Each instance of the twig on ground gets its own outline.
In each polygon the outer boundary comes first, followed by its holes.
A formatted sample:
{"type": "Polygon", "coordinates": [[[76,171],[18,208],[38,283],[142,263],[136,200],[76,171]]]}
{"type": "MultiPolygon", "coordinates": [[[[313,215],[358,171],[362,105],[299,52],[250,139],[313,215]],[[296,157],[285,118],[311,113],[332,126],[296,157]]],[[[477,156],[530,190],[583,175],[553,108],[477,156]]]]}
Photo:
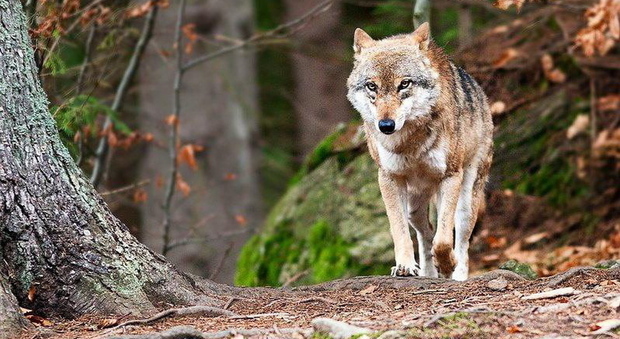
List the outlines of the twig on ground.
{"type": "Polygon", "coordinates": [[[230,316],[230,319],[237,319],[235,320],[244,319],[252,319],[268,317],[293,317],[288,313],[283,313],[279,312],[281,313],[264,313],[256,314],[242,315],[238,315],[230,316]]]}
{"type": "Polygon", "coordinates": [[[173,89],[174,93],[172,116],[169,122],[170,126],[169,139],[168,146],[170,166],[170,172],[167,184],[163,207],[164,213],[164,217],[163,226],[164,230],[162,254],[165,256],[169,252],[171,221],[171,209],[172,199],[174,195],[178,173],[177,154],[179,121],[181,106],[180,90],[183,73],[182,67],[183,59],[183,49],[182,44],[183,40],[182,29],[186,4],[186,0],[182,0],[179,6],[176,25],[174,42],[176,63],[176,72],[173,89]]]}
{"type": "Polygon", "coordinates": [[[421,294],[434,293],[441,294],[446,293],[447,290],[445,289],[428,289],[426,290],[415,291],[410,294],[417,295],[421,294]]]}
{"type": "Polygon", "coordinates": [[[335,304],[339,303],[334,300],[321,297],[310,297],[312,298],[308,298],[295,302],[298,303],[304,303],[317,301],[326,303],[331,304],[335,304]]]}
{"type": "Polygon", "coordinates": [[[520,299],[525,300],[535,300],[542,299],[553,298],[561,296],[570,296],[581,292],[571,287],[565,287],[567,288],[562,288],[549,291],[542,292],[524,296],[520,299]]]}
{"type": "Polygon", "coordinates": [[[239,300],[241,299],[234,297],[230,297],[228,301],[223,308],[223,309],[228,310],[228,308],[232,305],[234,301],[239,300]]]}
{"type": "MultiPolygon", "coordinates": [[[[148,13],[139,39],[135,47],[129,63],[126,68],[120,83],[119,84],[111,107],[111,111],[118,112],[120,109],[131,82],[137,71],[142,56],[151,37],[159,5],[152,5],[148,13]]],[[[96,188],[100,184],[104,171],[106,167],[107,155],[109,147],[107,135],[103,135],[100,139],[95,154],[96,158],[90,180],[91,184],[96,188]]],[[[107,115],[102,130],[105,131],[112,126],[112,122],[111,117],[107,115]]]]}

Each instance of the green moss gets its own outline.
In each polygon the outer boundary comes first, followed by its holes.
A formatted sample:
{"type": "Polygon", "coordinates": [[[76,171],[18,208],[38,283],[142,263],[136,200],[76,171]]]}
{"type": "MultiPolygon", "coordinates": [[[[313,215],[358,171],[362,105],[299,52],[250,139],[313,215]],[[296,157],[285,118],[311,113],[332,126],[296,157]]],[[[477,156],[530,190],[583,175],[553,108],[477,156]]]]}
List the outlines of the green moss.
{"type": "Polygon", "coordinates": [[[327,159],[287,192],[271,211],[262,230],[245,245],[239,257],[235,284],[252,286],[261,285],[279,285],[301,273],[305,273],[294,284],[310,284],[347,276],[388,273],[393,260],[392,246],[388,223],[376,178],[376,166],[366,153],[345,164],[341,164],[335,155],[327,159]]]}
{"type": "Polygon", "coordinates": [[[539,277],[528,264],[522,263],[511,259],[499,266],[499,268],[511,271],[518,274],[523,277],[529,280],[533,280],[539,277]]]}
{"type": "Polygon", "coordinates": [[[538,104],[533,108],[516,112],[502,121],[495,141],[496,147],[493,169],[493,176],[500,178],[502,187],[514,190],[519,193],[544,197],[552,205],[558,207],[565,207],[575,203],[588,194],[588,184],[576,177],[576,170],[573,157],[579,144],[579,140],[570,141],[565,137],[566,130],[572,123],[577,115],[584,112],[585,107],[577,99],[570,103],[564,92],[558,92],[538,104]]]}

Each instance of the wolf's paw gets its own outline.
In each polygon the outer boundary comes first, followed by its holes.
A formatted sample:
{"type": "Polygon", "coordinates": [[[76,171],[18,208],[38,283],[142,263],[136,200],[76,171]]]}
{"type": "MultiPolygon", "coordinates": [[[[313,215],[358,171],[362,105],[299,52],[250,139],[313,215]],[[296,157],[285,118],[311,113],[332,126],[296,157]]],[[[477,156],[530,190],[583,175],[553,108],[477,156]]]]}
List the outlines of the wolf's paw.
{"type": "Polygon", "coordinates": [[[398,264],[397,265],[391,268],[391,276],[419,276],[420,269],[418,265],[417,264],[413,267],[409,267],[404,265],[398,264]]]}

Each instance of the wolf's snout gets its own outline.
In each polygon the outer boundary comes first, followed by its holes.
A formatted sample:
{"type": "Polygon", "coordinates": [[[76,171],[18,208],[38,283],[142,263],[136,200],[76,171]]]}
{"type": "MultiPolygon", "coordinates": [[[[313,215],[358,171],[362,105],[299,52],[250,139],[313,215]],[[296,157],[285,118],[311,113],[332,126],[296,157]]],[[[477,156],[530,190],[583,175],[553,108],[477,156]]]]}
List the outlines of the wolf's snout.
{"type": "Polygon", "coordinates": [[[378,124],[379,130],[383,133],[388,135],[394,133],[395,129],[395,121],[391,119],[383,119],[378,122],[378,124]]]}

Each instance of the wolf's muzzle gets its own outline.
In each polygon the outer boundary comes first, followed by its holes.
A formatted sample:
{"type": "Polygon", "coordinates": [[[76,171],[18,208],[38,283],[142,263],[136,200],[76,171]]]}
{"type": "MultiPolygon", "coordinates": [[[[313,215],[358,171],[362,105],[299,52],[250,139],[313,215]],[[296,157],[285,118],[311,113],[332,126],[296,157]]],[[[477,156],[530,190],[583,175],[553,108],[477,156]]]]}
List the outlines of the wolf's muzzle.
{"type": "Polygon", "coordinates": [[[395,131],[395,121],[391,119],[383,119],[378,122],[378,127],[381,132],[388,135],[394,133],[395,131]]]}

